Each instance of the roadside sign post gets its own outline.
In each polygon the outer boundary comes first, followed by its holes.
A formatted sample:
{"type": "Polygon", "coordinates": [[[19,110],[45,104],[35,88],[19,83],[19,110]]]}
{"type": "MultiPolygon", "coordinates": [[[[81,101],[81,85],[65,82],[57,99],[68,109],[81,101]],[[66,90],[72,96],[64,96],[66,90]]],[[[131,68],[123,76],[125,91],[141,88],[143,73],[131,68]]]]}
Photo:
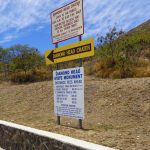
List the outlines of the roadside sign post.
{"type": "MultiPolygon", "coordinates": [[[[60,125],[60,116],[57,116],[57,125],[60,125]]],[[[56,70],[59,70],[59,66],[60,65],[56,64],[56,70]]],[[[58,43],[56,43],[55,46],[55,48],[58,48],[58,43]]]]}
{"type": "Polygon", "coordinates": [[[76,0],[62,7],[55,10],[51,13],[51,25],[52,43],[55,44],[55,49],[45,51],[45,59],[47,65],[56,64],[56,69],[53,73],[54,95],[54,110],[57,117],[57,124],[59,125],[61,124],[60,117],[65,116],[74,118],[78,119],[78,125],[79,129],[83,129],[82,122],[84,118],[84,73],[83,62],[82,58],[94,56],[94,39],[90,38],[86,40],[82,40],[82,36],[84,33],[84,29],[83,6],[83,0],[76,0]],[[79,67],[75,68],[66,69],[60,70],[59,63],[63,63],[66,61],[76,60],[77,59],[79,63],[79,67]],[[78,37],[78,42],[74,43],[64,46],[58,47],[58,43],[74,37],[78,37]]]}
{"type": "MultiPolygon", "coordinates": [[[[71,44],[66,46],[60,47],[59,48],[58,43],[55,44],[55,48],[54,50],[49,50],[45,52],[45,57],[47,65],[48,64],[55,64],[56,62],[56,71],[59,71],[59,64],[60,62],[64,62],[66,60],[73,60],[78,59],[79,65],[80,68],[81,66],[82,68],[83,64],[82,58],[92,56],[94,55],[94,41],[93,39],[89,39],[85,40],[82,41],[82,36],[79,36],[78,38],[79,42],[71,44]],[[53,51],[53,55],[51,55],[52,51],[53,51]]],[[[78,121],[78,125],[81,130],[82,128],[82,118],[79,118],[78,121]]],[[[57,115],[57,124],[60,125],[60,115],[56,113],[57,115]]],[[[57,101],[56,98],[55,101],[57,101]]],[[[79,99],[78,100],[79,102],[79,99]]]]}
{"type": "MultiPolygon", "coordinates": [[[[82,119],[79,119],[79,129],[80,129],[84,128],[82,126],[82,119]]],[[[82,58],[80,59],[79,60],[80,67],[84,66],[83,65],[83,63],[82,58]]],[[[82,41],[82,36],[80,34],[79,39],[79,41],[82,41]]]]}

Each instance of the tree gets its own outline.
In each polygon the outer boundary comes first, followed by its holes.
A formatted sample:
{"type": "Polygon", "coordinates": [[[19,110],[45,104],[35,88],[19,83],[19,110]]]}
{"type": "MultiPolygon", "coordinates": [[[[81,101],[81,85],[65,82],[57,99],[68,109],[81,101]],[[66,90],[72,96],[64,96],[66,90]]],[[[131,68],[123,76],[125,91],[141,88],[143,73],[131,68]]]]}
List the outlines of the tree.
{"type": "Polygon", "coordinates": [[[36,69],[37,68],[41,65],[42,61],[42,57],[38,51],[37,49],[29,47],[30,46],[24,45],[16,45],[12,47],[11,47],[9,52],[12,54],[11,68],[11,69],[13,72],[24,71],[26,75],[26,73],[27,71],[36,69]]]}
{"type": "Polygon", "coordinates": [[[115,51],[116,49],[117,43],[115,42],[118,38],[124,34],[124,32],[122,30],[118,31],[117,31],[116,27],[114,27],[110,29],[108,33],[107,32],[105,36],[99,36],[98,34],[97,42],[97,46],[98,48],[103,50],[103,48],[104,50],[106,46],[107,48],[107,52],[111,54],[108,55],[112,57],[111,58],[113,62],[115,61],[114,56],[115,51]]]}
{"type": "Polygon", "coordinates": [[[5,48],[0,47],[0,72],[3,77],[4,80],[4,78],[7,79],[9,72],[9,65],[10,59],[9,50],[7,49],[3,49],[5,48]]]}

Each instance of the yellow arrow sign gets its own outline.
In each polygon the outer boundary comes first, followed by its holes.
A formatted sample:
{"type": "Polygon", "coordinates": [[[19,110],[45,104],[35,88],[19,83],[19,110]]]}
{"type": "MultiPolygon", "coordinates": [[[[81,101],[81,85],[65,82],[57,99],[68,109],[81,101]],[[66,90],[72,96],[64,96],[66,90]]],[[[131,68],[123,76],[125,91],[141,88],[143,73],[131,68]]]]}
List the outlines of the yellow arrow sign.
{"type": "Polygon", "coordinates": [[[89,57],[94,55],[94,40],[93,38],[89,38],[91,39],[84,40],[76,43],[70,44],[66,46],[64,46],[51,50],[47,50],[45,53],[45,57],[46,63],[47,65],[57,63],[73,60],[82,58],[89,57]]]}

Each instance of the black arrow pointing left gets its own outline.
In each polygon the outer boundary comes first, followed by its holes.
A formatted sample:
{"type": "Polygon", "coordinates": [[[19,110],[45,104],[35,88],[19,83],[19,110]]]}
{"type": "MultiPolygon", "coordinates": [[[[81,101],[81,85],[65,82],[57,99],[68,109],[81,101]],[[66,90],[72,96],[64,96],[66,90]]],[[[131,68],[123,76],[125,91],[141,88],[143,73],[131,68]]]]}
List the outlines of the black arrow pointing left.
{"type": "Polygon", "coordinates": [[[51,52],[47,57],[50,61],[54,62],[53,55],[54,51],[52,50],[51,52]]]}

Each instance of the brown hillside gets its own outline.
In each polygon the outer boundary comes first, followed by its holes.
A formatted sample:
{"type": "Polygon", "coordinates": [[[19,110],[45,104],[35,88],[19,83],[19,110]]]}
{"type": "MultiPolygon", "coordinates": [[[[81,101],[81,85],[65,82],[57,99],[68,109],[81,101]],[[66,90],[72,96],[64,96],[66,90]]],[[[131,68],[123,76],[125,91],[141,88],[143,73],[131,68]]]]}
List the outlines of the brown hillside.
{"type": "Polygon", "coordinates": [[[62,134],[92,142],[120,149],[121,150],[150,150],[150,78],[130,79],[119,80],[103,79],[98,79],[91,77],[86,77],[85,82],[85,119],[83,125],[85,130],[81,130],[77,129],[77,120],[62,117],[61,120],[62,127],[55,124],[56,119],[53,112],[53,86],[52,81],[36,83],[24,85],[12,85],[8,83],[0,83],[0,120],[5,120],[41,129],[62,134]]]}
{"type": "Polygon", "coordinates": [[[150,32],[150,19],[140,25],[136,27],[128,32],[129,34],[132,33],[146,32],[150,32]]]}

